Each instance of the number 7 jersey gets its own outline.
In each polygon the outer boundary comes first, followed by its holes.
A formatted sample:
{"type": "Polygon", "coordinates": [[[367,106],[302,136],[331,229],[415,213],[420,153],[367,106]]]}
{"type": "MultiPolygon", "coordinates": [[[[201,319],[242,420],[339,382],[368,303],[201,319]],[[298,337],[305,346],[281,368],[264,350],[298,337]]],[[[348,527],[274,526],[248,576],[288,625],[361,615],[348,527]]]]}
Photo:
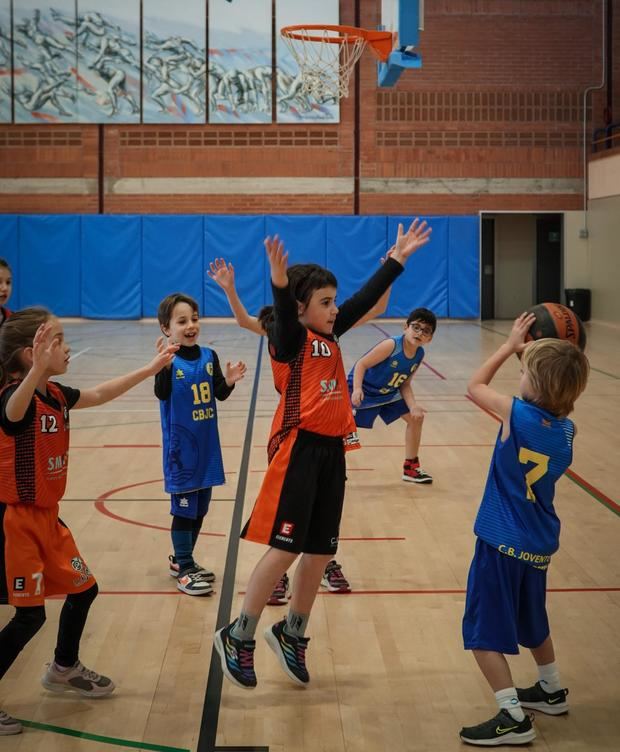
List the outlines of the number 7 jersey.
{"type": "Polygon", "coordinates": [[[502,553],[539,569],[546,569],[552,555],[559,547],[560,522],[553,504],[556,482],[571,464],[574,433],[574,424],[570,419],[557,417],[532,403],[514,397],[510,416],[510,434],[505,442],[501,440],[502,427],[498,435],[483,497],[474,526],[474,534],[502,553]]]}

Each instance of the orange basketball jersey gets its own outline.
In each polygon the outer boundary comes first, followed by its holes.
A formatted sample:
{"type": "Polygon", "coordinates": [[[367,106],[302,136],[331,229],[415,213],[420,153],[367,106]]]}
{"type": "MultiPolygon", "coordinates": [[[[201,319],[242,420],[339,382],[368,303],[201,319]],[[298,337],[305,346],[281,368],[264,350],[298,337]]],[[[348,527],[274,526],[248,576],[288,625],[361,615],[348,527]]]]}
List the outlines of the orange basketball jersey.
{"type": "Polygon", "coordinates": [[[284,363],[271,359],[275,387],[281,396],[272,424],[267,457],[272,458],[280,443],[293,428],[298,428],[326,436],[342,436],[348,449],[359,443],[356,439],[351,441],[346,438],[356,431],[341,352],[337,341],[307,330],[305,343],[295,360],[289,363],[284,363]]]}
{"type": "Polygon", "coordinates": [[[0,429],[0,501],[10,504],[29,503],[41,507],[54,507],[63,496],[66,486],[69,440],[69,412],[64,395],[60,388],[52,382],[47,382],[47,393],[58,403],[59,407],[53,407],[45,402],[35,393],[33,399],[35,403],[35,416],[28,428],[18,435],[10,436],[0,429]]]}

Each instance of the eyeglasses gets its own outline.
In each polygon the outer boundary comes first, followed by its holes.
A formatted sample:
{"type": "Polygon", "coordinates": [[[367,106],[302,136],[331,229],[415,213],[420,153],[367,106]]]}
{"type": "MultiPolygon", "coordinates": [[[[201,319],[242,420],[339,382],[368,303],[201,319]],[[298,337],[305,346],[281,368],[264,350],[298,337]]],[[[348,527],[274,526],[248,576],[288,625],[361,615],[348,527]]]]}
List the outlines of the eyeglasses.
{"type": "Polygon", "coordinates": [[[432,329],[428,327],[423,327],[416,323],[412,322],[409,325],[415,333],[427,337],[432,337],[433,333],[432,329]]]}

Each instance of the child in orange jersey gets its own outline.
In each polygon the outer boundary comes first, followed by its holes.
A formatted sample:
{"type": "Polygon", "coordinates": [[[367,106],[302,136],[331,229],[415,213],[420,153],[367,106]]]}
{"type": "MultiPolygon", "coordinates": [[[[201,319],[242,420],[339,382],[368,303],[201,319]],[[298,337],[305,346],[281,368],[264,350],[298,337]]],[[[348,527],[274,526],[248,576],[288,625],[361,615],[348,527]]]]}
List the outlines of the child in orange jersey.
{"type": "Polygon", "coordinates": [[[265,637],[287,675],[298,684],[305,685],[310,681],[305,662],[306,639],[305,630],[323,572],[337,549],[345,483],[345,448],[358,444],[338,338],[353,326],[375,303],[400,274],[408,257],[430,239],[430,228],[416,219],[406,234],[401,224],[392,255],[360,291],[338,308],[335,303],[337,280],[330,271],[314,264],[305,265],[304,275],[287,276],[287,254],[277,237],[265,241],[270,266],[274,303],[272,317],[265,318],[275,386],[281,397],[274,417],[268,447],[268,467],[254,508],[241,536],[269,547],[251,575],[240,616],[215,634],[214,642],[225,676],[239,687],[250,689],[257,685],[253,661],[256,625],[276,582],[300,554],[288,617],[265,631],[265,637]]]}
{"type": "MultiPolygon", "coordinates": [[[[261,336],[267,334],[265,326],[271,315],[271,307],[264,307],[255,318],[250,315],[241,301],[236,290],[234,268],[232,263],[228,263],[222,258],[216,258],[211,264],[207,272],[210,278],[215,281],[224,292],[230,307],[239,326],[261,336]]],[[[320,586],[333,593],[351,593],[351,587],[343,573],[341,565],[334,559],[328,562],[322,577],[320,586]]],[[[288,575],[286,571],[276,584],[266,605],[285,605],[291,597],[290,584],[288,575]]],[[[375,305],[356,322],[355,326],[361,325],[385,312],[391,292],[390,286],[381,296],[375,305]]],[[[287,275],[290,281],[303,274],[308,265],[298,264],[287,268],[287,275]]],[[[386,258],[393,253],[390,249],[386,258]]],[[[381,259],[382,265],[386,259],[381,259]]]]}
{"type": "Polygon", "coordinates": [[[8,318],[11,312],[6,306],[12,291],[12,272],[9,264],[4,258],[0,258],[0,326],[8,318]]]}
{"type": "MultiPolygon", "coordinates": [[[[67,594],[61,613],[55,655],[42,678],[43,687],[56,692],[73,691],[92,699],[110,694],[116,686],[110,679],[84,667],[78,658],[79,644],[90,606],[98,591],[95,579],[81,556],[69,530],[58,517],[59,503],[66,486],[69,440],[69,410],[98,406],[112,400],[159,371],[171,361],[178,347],[174,344],[165,348],[148,364],[132,372],[83,391],[68,387],[49,379],[67,372],[70,348],[65,341],[61,322],[44,308],[28,308],[13,314],[0,329],[0,484],[4,513],[5,548],[0,554],[4,560],[8,601],[17,611],[0,632],[0,678],[5,674],[25,646],[45,622],[45,597],[67,594]]],[[[21,723],[0,711],[0,736],[21,732],[21,723]]]]}

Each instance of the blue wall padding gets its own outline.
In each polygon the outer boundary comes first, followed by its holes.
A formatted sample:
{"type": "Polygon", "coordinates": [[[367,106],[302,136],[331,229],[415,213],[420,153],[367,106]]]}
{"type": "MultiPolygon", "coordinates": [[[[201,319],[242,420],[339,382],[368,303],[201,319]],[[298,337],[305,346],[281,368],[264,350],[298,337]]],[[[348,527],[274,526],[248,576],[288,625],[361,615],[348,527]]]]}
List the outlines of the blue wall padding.
{"type": "Polygon", "coordinates": [[[142,314],[142,265],[141,261],[142,245],[142,216],[82,216],[81,250],[82,254],[82,300],[81,315],[88,318],[111,319],[128,319],[139,318],[142,314]]]}
{"type": "Polygon", "coordinates": [[[59,316],[80,316],[81,290],[80,229],[80,218],[76,216],[46,215],[38,216],[25,216],[20,219],[19,244],[21,262],[19,273],[20,305],[24,307],[39,305],[45,306],[59,316]]]}
{"type": "MultiPolygon", "coordinates": [[[[416,307],[426,307],[433,311],[437,317],[448,317],[448,280],[447,276],[448,262],[448,217],[424,217],[432,227],[432,233],[430,241],[411,256],[406,264],[404,273],[398,278],[393,287],[389,303],[389,316],[405,317],[416,307]]],[[[387,234],[390,246],[395,242],[399,223],[403,224],[404,231],[407,232],[411,223],[411,217],[401,217],[389,216],[387,234]]]]}
{"type": "Polygon", "coordinates": [[[379,268],[381,259],[386,254],[386,216],[357,217],[353,216],[334,217],[326,217],[327,231],[327,252],[326,265],[336,276],[338,283],[337,303],[341,303],[358,291],[373,272],[379,268]]]}
{"type": "MultiPolygon", "coordinates": [[[[288,260],[289,265],[301,263],[311,263],[326,267],[326,217],[322,215],[267,215],[265,219],[265,230],[266,236],[274,237],[277,233],[280,240],[282,240],[289,255],[288,260]]],[[[265,287],[267,295],[271,298],[270,273],[268,261],[265,265],[265,287]]]]}
{"type": "MultiPolygon", "coordinates": [[[[14,271],[14,290],[9,305],[13,310],[36,303],[43,304],[59,315],[80,315],[91,318],[126,319],[155,316],[160,300],[171,292],[182,291],[198,299],[203,316],[231,316],[224,292],[205,274],[210,261],[221,256],[234,265],[237,291],[249,314],[256,315],[262,306],[271,303],[270,274],[262,239],[278,232],[289,252],[289,263],[315,263],[332,269],[338,281],[338,301],[343,302],[369,278],[395,240],[399,221],[408,227],[412,218],[391,216],[229,215],[0,215],[0,255],[8,260],[14,271]]],[[[432,241],[413,255],[393,288],[385,316],[404,317],[416,306],[430,307],[439,317],[470,318],[479,317],[479,218],[475,216],[427,217],[433,228],[432,241]]]]}
{"type": "Polygon", "coordinates": [[[265,234],[265,218],[261,216],[243,216],[219,215],[205,217],[205,239],[204,262],[205,279],[204,316],[230,316],[231,312],[223,290],[205,274],[214,258],[223,258],[234,265],[235,285],[239,296],[248,313],[255,316],[265,303],[265,251],[263,245],[265,234]]]}
{"type": "Polygon", "coordinates": [[[474,216],[455,216],[449,218],[448,257],[449,318],[474,318],[479,316],[480,306],[480,284],[479,243],[479,218],[474,216]]]}
{"type": "Polygon", "coordinates": [[[201,316],[204,309],[203,292],[204,260],[204,218],[199,215],[178,216],[172,215],[144,216],[142,222],[142,317],[156,317],[159,304],[163,298],[174,292],[184,293],[197,300],[201,316]]]}
{"type": "Polygon", "coordinates": [[[12,293],[7,305],[10,310],[18,310],[21,306],[21,298],[19,290],[20,264],[20,256],[18,244],[19,232],[19,217],[16,215],[7,215],[0,215],[0,257],[4,259],[9,263],[12,273],[12,293]]]}

